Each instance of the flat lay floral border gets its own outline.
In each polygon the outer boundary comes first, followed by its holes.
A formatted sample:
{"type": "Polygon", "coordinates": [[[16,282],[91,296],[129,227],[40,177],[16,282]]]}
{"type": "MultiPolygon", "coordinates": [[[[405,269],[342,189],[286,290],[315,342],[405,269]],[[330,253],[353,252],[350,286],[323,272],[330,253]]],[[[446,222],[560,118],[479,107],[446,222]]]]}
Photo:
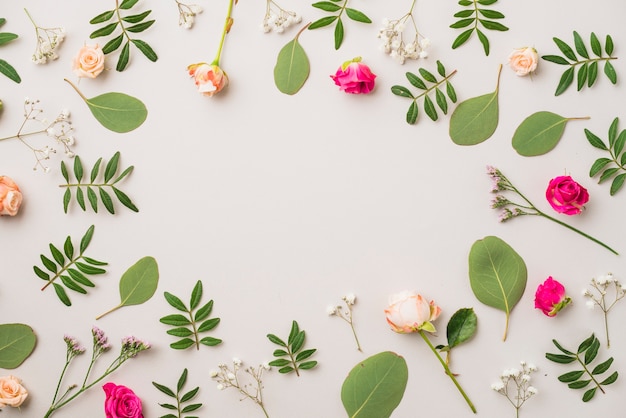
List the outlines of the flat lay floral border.
{"type": "MultiPolygon", "coordinates": [[[[406,14],[395,18],[368,15],[365,4],[356,0],[329,0],[306,5],[319,17],[305,23],[300,12],[281,2],[266,0],[265,14],[259,16],[259,37],[276,33],[287,41],[276,56],[272,80],[279,95],[296,96],[315,74],[301,37],[324,31],[333,33],[329,48],[338,51],[348,42],[353,25],[379,25],[375,33],[381,52],[399,66],[406,66],[405,80],[397,80],[386,93],[376,87],[385,74],[371,67],[363,54],[334,63],[326,75],[340,93],[356,97],[388,93],[409,104],[403,122],[418,130],[423,123],[446,123],[451,141],[458,146],[474,147],[492,138],[499,125],[502,70],[533,81],[540,66],[557,65],[565,70],[555,83],[554,97],[592,89],[598,81],[619,87],[618,44],[611,35],[573,30],[571,38],[552,37],[552,50],[543,52],[529,45],[512,45],[491,86],[483,95],[460,99],[461,86],[454,79],[460,68],[449,70],[441,57],[431,55],[433,41],[419,31],[418,0],[407,1],[406,14]]],[[[58,336],[65,344],[65,358],[51,361],[59,370],[58,385],[47,394],[34,394],[20,375],[20,369],[29,367],[29,356],[46,349],[38,344],[36,324],[0,323],[0,368],[10,371],[0,376],[0,412],[16,409],[29,415],[69,416],[74,400],[96,387],[103,392],[105,417],[143,417],[144,404],[136,389],[124,386],[124,364],[157,345],[174,350],[210,350],[223,343],[220,319],[201,279],[186,294],[176,295],[161,287],[158,259],[144,255],[119,277],[119,299],[96,318],[163,296],[171,311],[158,319],[167,330],[163,340],[148,342],[134,336],[123,337],[116,358],[107,352],[115,346],[102,329],[93,325],[89,350],[73,335],[58,336]],[[47,412],[29,410],[30,396],[51,398],[47,412]],[[85,354],[91,358],[78,383],[75,358],[85,354]],[[105,369],[100,363],[112,360],[105,369]]],[[[0,34],[0,70],[2,83],[28,83],[18,72],[23,63],[1,60],[3,45],[35,35],[32,63],[42,66],[63,59],[77,80],[63,79],[102,127],[114,135],[131,133],[148,121],[149,108],[141,98],[116,90],[89,97],[83,92],[84,80],[96,83],[104,72],[131,72],[134,59],[158,62],[165,48],[140,38],[159,26],[149,7],[166,7],[141,0],[114,0],[98,14],[81,22],[91,30],[88,41],[70,58],[62,43],[71,34],[62,26],[42,27],[46,10],[23,9],[33,27],[0,34]]],[[[25,98],[21,104],[6,102],[4,106],[23,106],[23,120],[0,120],[3,131],[17,125],[17,132],[1,137],[0,141],[19,141],[34,156],[33,175],[59,176],[59,203],[67,217],[76,210],[114,216],[122,211],[141,212],[124,183],[136,168],[122,160],[123,150],[88,161],[80,155],[71,112],[64,108],[51,121],[39,99],[25,98]],[[47,145],[35,145],[35,138],[46,137],[47,145]]],[[[549,275],[534,289],[528,288],[528,264],[512,246],[496,235],[477,238],[467,253],[468,281],[476,302],[503,312],[502,343],[514,330],[509,324],[516,307],[526,292],[534,292],[534,307],[550,321],[557,321],[562,310],[573,309],[574,290],[549,275]]],[[[582,294],[588,307],[602,312],[603,322],[579,342],[554,336],[552,352],[543,352],[543,359],[562,365],[556,378],[571,390],[581,390],[581,402],[603,402],[596,398],[618,386],[619,370],[610,351],[612,323],[608,314],[626,294],[616,273],[606,272],[590,279],[582,294]]],[[[462,397],[471,415],[481,411],[464,388],[472,384],[471,376],[456,374],[451,358],[454,347],[473,343],[481,321],[472,307],[455,310],[445,326],[437,321],[443,308],[416,289],[389,289],[389,306],[380,308],[380,317],[395,334],[418,334],[449,378],[451,387],[440,389],[462,397]]],[[[361,358],[344,377],[339,396],[348,417],[390,417],[403,401],[410,376],[406,358],[391,350],[365,355],[357,328],[361,306],[357,288],[326,309],[329,316],[343,320],[361,358]]],[[[584,212],[591,197],[582,180],[565,174],[546,179],[540,190],[546,201],[531,201],[527,191],[518,189],[517,180],[506,176],[506,167],[496,167],[485,161],[485,195],[492,192],[491,208],[497,211],[501,224],[520,218],[538,218],[563,227],[574,238],[587,240],[618,258],[623,249],[579,227],[575,219],[584,212]]],[[[317,348],[309,344],[307,332],[297,320],[278,321],[265,337],[275,347],[268,359],[251,365],[234,356],[230,363],[218,363],[206,373],[219,390],[235,389],[238,399],[257,405],[259,416],[273,416],[264,396],[266,373],[314,377],[320,365],[317,348]]],[[[48,248],[33,249],[32,277],[46,282],[41,289],[70,309],[75,299],[88,296],[107,272],[110,254],[92,254],[90,247],[99,225],[93,224],[80,236],[50,237],[48,248]]],[[[482,57],[493,53],[493,39],[510,30],[499,0],[459,0],[448,27],[455,35],[449,54],[461,48],[478,48],[482,57]]],[[[234,0],[224,1],[224,20],[213,56],[182,66],[181,77],[189,78],[189,94],[200,94],[207,100],[219,100],[235,83],[223,51],[234,49],[228,34],[237,30],[237,14],[243,5],[234,0]]],[[[605,155],[590,162],[589,176],[617,198],[626,180],[626,133],[616,116],[605,134],[583,131],[591,150],[605,155]]],[[[518,125],[510,141],[518,156],[537,157],[551,152],[562,139],[566,126],[589,118],[582,116],[564,116],[539,108],[518,125]]],[[[176,382],[160,382],[160,376],[149,377],[152,388],[166,401],[157,403],[163,418],[202,416],[207,409],[199,399],[200,386],[188,389],[188,375],[198,370],[183,368],[176,382]]],[[[494,378],[492,390],[506,398],[519,418],[523,405],[543,392],[532,383],[538,359],[521,359],[494,378]]],[[[10,173],[0,172],[0,223],[20,219],[22,203],[30,198],[10,173]]],[[[206,6],[174,0],[169,5],[181,30],[201,31],[206,6]]],[[[0,25],[5,25],[16,16],[4,16],[0,25]]],[[[218,13],[219,7],[211,5],[211,13],[218,13]]]]}

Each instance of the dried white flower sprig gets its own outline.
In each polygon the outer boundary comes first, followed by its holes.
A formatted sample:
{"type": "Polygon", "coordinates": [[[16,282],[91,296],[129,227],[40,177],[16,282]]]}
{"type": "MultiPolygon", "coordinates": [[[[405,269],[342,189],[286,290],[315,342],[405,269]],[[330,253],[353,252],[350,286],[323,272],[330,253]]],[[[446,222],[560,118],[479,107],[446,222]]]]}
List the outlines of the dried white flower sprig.
{"type": "Polygon", "coordinates": [[[526,401],[537,393],[537,389],[530,384],[531,378],[531,373],[536,372],[537,368],[532,364],[528,364],[524,361],[520,361],[521,369],[517,369],[513,368],[504,370],[499,379],[501,380],[491,385],[491,388],[508,399],[508,401],[516,408],[516,418],[519,418],[519,411],[521,407],[526,401]]]}
{"type": "Polygon", "coordinates": [[[351,293],[343,296],[342,299],[346,306],[345,310],[341,305],[330,306],[326,309],[329,316],[336,316],[344,320],[349,324],[351,329],[357,346],[357,350],[362,352],[362,349],[354,327],[352,307],[356,301],[356,296],[351,293]]]}
{"type": "Polygon", "coordinates": [[[590,285],[597,295],[587,289],[583,289],[582,296],[589,298],[586,305],[592,310],[596,305],[600,307],[604,315],[604,320],[607,348],[610,347],[609,331],[608,324],[608,313],[615,304],[626,295],[626,292],[619,281],[613,277],[613,273],[607,273],[606,275],[600,276],[597,278],[592,278],[590,285]],[[609,297],[609,293],[611,293],[612,297],[609,297]],[[606,300],[608,296],[610,300],[606,300]]]}
{"type": "Polygon", "coordinates": [[[272,0],[266,0],[266,12],[263,21],[261,25],[261,29],[264,33],[268,33],[272,31],[279,33],[283,33],[289,27],[302,21],[301,17],[298,13],[284,9],[272,0]]]}
{"type": "Polygon", "coordinates": [[[217,390],[224,390],[231,387],[236,389],[244,397],[240,400],[249,399],[259,406],[262,410],[266,418],[270,418],[263,402],[262,390],[263,390],[262,376],[265,371],[269,371],[271,368],[267,362],[261,364],[257,367],[249,366],[244,368],[242,360],[238,358],[233,358],[232,362],[233,364],[232,368],[223,363],[218,365],[218,371],[214,370],[210,372],[211,378],[217,381],[217,390]]]}
{"type": "Polygon", "coordinates": [[[50,154],[56,153],[55,149],[47,145],[42,148],[37,148],[29,144],[25,139],[26,137],[44,133],[49,137],[53,138],[57,143],[63,146],[65,154],[70,158],[75,155],[71,148],[75,141],[73,134],[72,136],[73,129],[71,121],[69,120],[70,112],[64,108],[52,122],[42,116],[43,111],[39,106],[40,101],[37,99],[33,100],[26,98],[24,102],[24,120],[15,135],[0,138],[0,142],[9,139],[18,139],[28,148],[32,151],[36,159],[36,163],[32,170],[37,170],[38,167],[42,168],[44,172],[49,172],[49,167],[45,166],[44,162],[50,159],[50,154]],[[43,128],[29,132],[24,132],[29,121],[38,123],[43,128]]]}
{"type": "Polygon", "coordinates": [[[32,61],[37,64],[44,64],[48,62],[48,60],[55,60],[59,57],[56,52],[59,46],[65,38],[65,29],[62,27],[44,28],[37,25],[27,9],[23,9],[34,26],[37,38],[37,43],[35,51],[32,56],[32,61]]]}
{"type": "Polygon", "coordinates": [[[179,14],[179,26],[180,26],[186,29],[191,29],[195,20],[195,16],[199,14],[203,11],[202,7],[196,4],[188,4],[175,0],[178,8],[179,14]]]}
{"type": "Polygon", "coordinates": [[[397,19],[392,20],[388,19],[383,19],[383,26],[379,31],[377,37],[383,40],[382,48],[385,53],[396,59],[400,64],[404,64],[406,59],[412,59],[427,58],[428,54],[427,50],[431,44],[429,39],[423,36],[418,30],[413,13],[417,0],[413,0],[412,4],[408,13],[397,19]],[[406,42],[404,38],[405,32],[413,33],[414,36],[410,42],[406,42]],[[407,22],[410,22],[410,27],[407,31],[407,22]]]}

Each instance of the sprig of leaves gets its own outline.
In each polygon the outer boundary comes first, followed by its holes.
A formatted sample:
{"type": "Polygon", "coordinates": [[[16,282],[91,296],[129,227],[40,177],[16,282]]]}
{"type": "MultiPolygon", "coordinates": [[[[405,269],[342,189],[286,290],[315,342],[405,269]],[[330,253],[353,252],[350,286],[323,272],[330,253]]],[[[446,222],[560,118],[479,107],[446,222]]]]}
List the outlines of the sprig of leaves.
{"type": "Polygon", "coordinates": [[[567,43],[558,38],[554,37],[553,40],[563,55],[543,55],[542,59],[556,64],[570,66],[561,76],[559,83],[555,92],[555,96],[562,94],[573,82],[576,74],[577,84],[577,90],[579,91],[586,85],[591,88],[597,79],[599,62],[604,62],[603,71],[612,84],[616,84],[617,80],[617,75],[615,69],[610,61],[618,58],[612,56],[614,47],[613,41],[610,35],[606,36],[604,47],[604,52],[600,40],[593,31],[590,36],[590,42],[591,50],[596,57],[591,57],[581,36],[575,31],[573,32],[574,42],[574,48],[570,47],[567,43]],[[575,72],[578,66],[578,73],[575,72]]]}
{"type": "Polygon", "coordinates": [[[85,193],[94,212],[98,213],[98,194],[104,206],[109,213],[115,214],[112,196],[106,189],[111,189],[121,204],[133,211],[138,213],[138,209],[129,197],[117,187],[115,185],[134,170],[134,166],[127,167],[121,174],[116,176],[119,166],[120,153],[118,150],[105,166],[103,172],[103,182],[96,182],[101,172],[102,166],[102,157],[97,160],[90,172],[89,183],[82,182],[85,171],[81,160],[79,156],[74,157],[73,173],[75,178],[75,182],[71,182],[68,170],[64,161],[61,162],[61,172],[67,184],[58,186],[66,188],[63,199],[64,211],[66,214],[72,197],[72,188],[76,189],[75,199],[82,210],[86,211],[85,193]]]}
{"type": "MultiPolygon", "coordinates": [[[[13,66],[12,66],[6,61],[0,58],[0,73],[1,73],[13,81],[17,83],[21,83],[21,78],[18,73],[13,66]]],[[[13,33],[7,32],[0,32],[0,46],[12,41],[18,38],[18,35],[13,33]]],[[[6,23],[6,18],[0,18],[0,27],[6,23]]]]}
{"type": "Polygon", "coordinates": [[[303,350],[305,338],[305,331],[300,329],[298,324],[294,319],[288,339],[286,343],[274,334],[267,334],[267,338],[273,343],[284,348],[276,349],[273,353],[274,357],[279,357],[269,363],[270,366],[279,367],[279,373],[289,373],[295,371],[296,375],[300,376],[299,370],[306,370],[311,369],[317,365],[317,361],[313,360],[308,360],[316,351],[316,349],[309,349],[303,350]]]}
{"type": "Polygon", "coordinates": [[[587,402],[592,399],[598,389],[603,393],[605,393],[603,386],[614,383],[618,377],[617,370],[600,382],[598,382],[599,376],[608,371],[613,362],[613,356],[597,365],[590,370],[591,364],[597,357],[600,346],[600,342],[593,333],[589,338],[585,339],[578,347],[575,353],[564,348],[555,340],[552,340],[554,344],[562,354],[545,353],[546,358],[554,362],[564,364],[569,364],[577,361],[583,369],[581,370],[572,371],[559,376],[558,380],[567,384],[570,389],[579,389],[586,388],[591,383],[593,387],[585,391],[582,398],[583,402],[587,402]]]}
{"type": "Polygon", "coordinates": [[[344,37],[344,25],[342,20],[342,16],[344,12],[349,19],[363,23],[372,23],[371,19],[359,10],[347,7],[349,0],[333,0],[329,1],[324,1],[313,3],[312,6],[330,13],[337,13],[337,14],[321,18],[309,25],[308,29],[312,30],[331,25],[335,22],[334,39],[335,51],[341,47],[344,37]]]}
{"type": "Polygon", "coordinates": [[[169,345],[174,349],[186,349],[194,345],[198,351],[201,344],[208,346],[214,346],[223,343],[221,339],[210,337],[200,338],[199,334],[212,330],[219,324],[221,318],[209,318],[213,307],[213,300],[209,300],[206,304],[198,308],[202,297],[203,289],[202,282],[198,280],[192,291],[189,304],[189,307],[178,297],[168,292],[164,292],[164,296],[169,305],[182,312],[186,313],[187,316],[176,314],[169,315],[161,318],[160,322],[164,324],[174,326],[175,328],[168,330],[167,334],[183,338],[169,345]]]}
{"type": "Polygon", "coordinates": [[[113,20],[112,23],[108,23],[90,34],[90,39],[112,35],[119,28],[119,34],[108,41],[102,48],[104,54],[108,54],[113,52],[123,45],[116,67],[116,71],[123,71],[127,67],[130,57],[130,45],[131,43],[151,61],[154,62],[159,58],[150,45],[144,41],[137,39],[131,37],[130,33],[139,33],[144,31],[149,28],[154,24],[155,20],[145,20],[151,12],[151,9],[137,14],[122,16],[121,10],[130,10],[139,0],[123,0],[120,5],[118,0],[116,0],[116,9],[105,11],[90,20],[89,24],[100,24],[113,20]],[[125,24],[131,24],[127,27],[125,24]]]}
{"type": "Polygon", "coordinates": [[[107,272],[101,267],[108,264],[83,255],[91,241],[94,231],[94,225],[91,225],[81,239],[77,255],[70,236],[67,237],[64,243],[62,251],[52,244],[49,244],[52,259],[41,254],[40,257],[44,267],[50,274],[43,269],[37,266],[33,266],[34,272],[38,277],[47,282],[41,290],[45,290],[51,283],[60,300],[67,306],[71,306],[71,301],[66,292],[63,286],[78,293],[85,294],[87,293],[86,287],[95,287],[95,284],[87,276],[103,274],[107,272]],[[60,278],[62,285],[55,281],[60,278]]]}
{"type": "Polygon", "coordinates": [[[608,145],[592,132],[587,129],[584,130],[587,139],[592,146],[601,150],[609,152],[610,158],[603,157],[596,160],[590,169],[589,176],[593,177],[600,174],[598,182],[599,184],[613,178],[610,189],[610,195],[612,196],[622,188],[626,179],[626,152],[624,152],[624,147],[626,143],[626,130],[621,130],[618,135],[618,118],[616,117],[611,124],[608,133],[608,145]],[[621,171],[623,173],[616,174],[621,171]]]}
{"type": "Polygon", "coordinates": [[[161,416],[160,418],[196,418],[189,416],[183,416],[183,415],[197,410],[202,407],[203,403],[195,403],[182,406],[186,403],[195,398],[199,390],[199,386],[187,392],[182,393],[185,384],[187,380],[188,370],[185,368],[182,373],[177,382],[176,391],[173,390],[164,385],[157,383],[153,381],[152,383],[156,389],[168,396],[174,398],[176,401],[176,405],[165,403],[159,403],[160,406],[168,410],[176,411],[177,415],[170,413],[161,416]]]}
{"type": "Polygon", "coordinates": [[[484,32],[479,29],[479,25],[488,30],[503,31],[508,31],[509,28],[495,20],[505,18],[504,14],[495,10],[483,8],[480,6],[490,6],[499,0],[459,0],[458,4],[464,7],[470,7],[455,13],[454,17],[459,19],[449,27],[456,29],[470,28],[464,30],[454,41],[451,49],[455,49],[467,42],[475,31],[479,40],[483,46],[484,52],[488,57],[490,50],[490,44],[488,39],[484,32]]]}
{"type": "Polygon", "coordinates": [[[415,95],[406,87],[398,85],[391,86],[391,92],[398,96],[412,99],[412,103],[409,108],[406,115],[406,120],[408,124],[415,124],[418,118],[419,112],[418,100],[423,97],[423,104],[424,110],[430,119],[434,121],[438,119],[437,109],[433,101],[429,96],[434,90],[436,103],[445,115],[448,111],[448,106],[447,97],[455,104],[457,100],[455,89],[448,80],[456,73],[456,69],[446,76],[446,71],[444,65],[439,61],[437,61],[437,72],[443,78],[440,80],[430,72],[423,68],[419,68],[418,71],[422,78],[412,72],[407,72],[406,76],[411,85],[422,91],[420,94],[415,95]],[[440,87],[445,84],[445,95],[440,87]],[[427,83],[432,83],[428,87],[427,83]]]}

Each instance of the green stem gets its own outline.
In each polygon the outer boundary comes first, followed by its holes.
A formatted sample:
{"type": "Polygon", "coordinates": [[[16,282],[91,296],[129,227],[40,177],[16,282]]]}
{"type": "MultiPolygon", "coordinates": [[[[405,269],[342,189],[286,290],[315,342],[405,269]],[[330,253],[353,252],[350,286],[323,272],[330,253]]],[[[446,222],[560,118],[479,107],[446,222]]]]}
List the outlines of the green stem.
{"type": "Polygon", "coordinates": [[[605,393],[604,389],[602,387],[599,382],[595,379],[594,375],[590,372],[586,366],[585,362],[581,360],[578,354],[576,354],[576,358],[585,371],[589,376],[597,388],[603,393],[605,393]]]}
{"type": "Polygon", "coordinates": [[[424,92],[417,96],[413,99],[414,103],[416,103],[418,99],[428,94],[435,89],[441,85],[445,82],[446,82],[455,74],[456,74],[457,70],[456,69],[453,71],[440,81],[435,84],[434,84],[429,88],[424,91],[424,92]]]}
{"type": "Polygon", "coordinates": [[[464,398],[473,413],[477,412],[475,407],[472,402],[469,398],[456,379],[454,375],[450,370],[448,366],[439,354],[424,332],[425,331],[418,331],[418,332],[427,344],[431,350],[436,356],[443,367],[446,373],[451,379],[457,388],[464,398]]]}
{"type": "Polygon", "coordinates": [[[228,8],[224,26],[221,38],[216,56],[211,65],[219,66],[220,59],[226,35],[228,33],[233,22],[232,17],[232,11],[235,0],[229,0],[228,8]]]}
{"type": "Polygon", "coordinates": [[[116,306],[113,308],[103,313],[96,317],[96,320],[98,320],[100,319],[104,316],[122,307],[123,305],[119,304],[121,305],[116,306]]]}
{"type": "Polygon", "coordinates": [[[359,340],[354,327],[352,321],[350,321],[350,326],[357,345],[357,350],[361,352],[363,351],[360,344],[359,340]]]}

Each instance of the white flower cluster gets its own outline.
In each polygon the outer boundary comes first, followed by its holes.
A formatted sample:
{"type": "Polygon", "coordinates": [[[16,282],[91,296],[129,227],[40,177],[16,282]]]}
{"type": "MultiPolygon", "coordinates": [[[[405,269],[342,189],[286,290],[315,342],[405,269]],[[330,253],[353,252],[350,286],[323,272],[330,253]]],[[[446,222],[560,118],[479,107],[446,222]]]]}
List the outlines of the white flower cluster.
{"type": "Polygon", "coordinates": [[[586,304],[589,309],[594,309],[595,306],[598,306],[605,316],[605,327],[607,347],[610,347],[609,331],[607,318],[608,313],[617,302],[626,296],[626,291],[618,280],[614,278],[612,273],[607,273],[596,278],[592,278],[590,283],[592,290],[584,289],[583,288],[582,295],[588,299],[586,304]],[[612,291],[608,290],[612,287],[612,291]]]}
{"type": "Polygon", "coordinates": [[[264,33],[268,33],[272,31],[279,33],[283,33],[288,28],[293,25],[301,22],[302,20],[301,16],[296,12],[285,10],[272,0],[267,0],[266,12],[263,21],[261,25],[261,29],[264,33]]]}
{"type": "Polygon", "coordinates": [[[191,29],[195,20],[195,16],[199,14],[203,11],[202,7],[196,4],[186,4],[179,1],[175,0],[177,4],[179,13],[179,26],[180,26],[186,29],[191,29]]]}
{"type": "Polygon", "coordinates": [[[39,64],[46,64],[50,60],[55,60],[59,57],[56,52],[59,46],[65,38],[65,29],[61,27],[57,28],[44,28],[36,27],[37,37],[37,43],[35,51],[31,58],[34,63],[39,64]]]}
{"type": "Polygon", "coordinates": [[[515,407],[518,412],[522,405],[530,398],[539,392],[535,387],[530,385],[531,377],[531,373],[538,371],[535,365],[526,363],[525,361],[520,361],[521,369],[513,368],[504,370],[501,375],[499,381],[491,385],[492,389],[502,395],[507,397],[510,403],[515,407]],[[510,391],[509,386],[511,382],[515,385],[514,390],[510,391]]]}
{"type": "Polygon", "coordinates": [[[397,60],[400,64],[404,64],[407,59],[428,58],[428,49],[431,44],[429,39],[422,36],[417,29],[412,14],[408,14],[397,20],[383,19],[383,26],[379,31],[377,37],[383,40],[382,49],[384,52],[397,60]],[[406,29],[406,23],[409,17],[410,17],[413,24],[414,36],[411,42],[405,42],[404,37],[406,29]]]}
{"type": "Polygon", "coordinates": [[[235,388],[240,394],[256,403],[267,415],[263,402],[262,391],[263,387],[262,378],[263,373],[270,370],[271,368],[268,362],[263,363],[256,367],[250,366],[243,369],[243,361],[236,357],[232,361],[232,368],[223,363],[218,365],[218,370],[213,370],[209,373],[211,378],[217,381],[217,390],[224,390],[230,387],[235,388]],[[242,383],[242,378],[240,375],[241,370],[255,381],[252,383],[242,383]]]}
{"type": "Polygon", "coordinates": [[[351,328],[356,344],[358,351],[362,351],[362,349],[354,327],[353,319],[352,308],[356,301],[356,294],[350,293],[345,295],[341,298],[345,304],[346,308],[345,309],[340,305],[332,305],[327,307],[327,314],[330,316],[336,316],[340,318],[349,324],[351,328]]]}

